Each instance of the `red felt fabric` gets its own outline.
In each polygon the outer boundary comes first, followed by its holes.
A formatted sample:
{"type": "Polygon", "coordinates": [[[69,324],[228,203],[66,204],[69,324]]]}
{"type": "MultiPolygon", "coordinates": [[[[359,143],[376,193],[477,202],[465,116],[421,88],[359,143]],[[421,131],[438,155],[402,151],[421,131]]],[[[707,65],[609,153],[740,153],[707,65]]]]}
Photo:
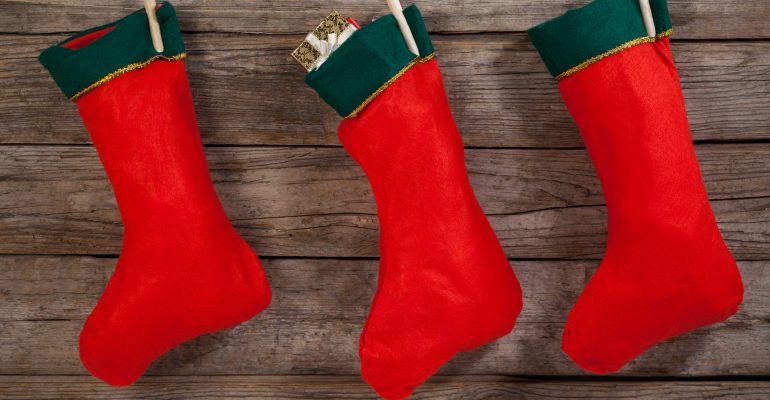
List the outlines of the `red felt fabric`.
{"type": "Polygon", "coordinates": [[[613,372],[657,343],[696,328],[721,321],[734,314],[742,300],[743,287],[737,266],[721,237],[704,188],[692,142],[677,72],[670,51],[668,38],[655,43],[636,46],[601,61],[561,81],[559,87],[567,107],[577,124],[602,185],[608,212],[608,243],[604,259],[570,313],[563,335],[563,350],[582,368],[599,373],[613,372]]]}
{"type": "Polygon", "coordinates": [[[208,173],[183,62],[155,61],[145,68],[125,74],[99,87],[77,100],[77,106],[113,187],[124,225],[124,241],[117,267],[98,304],[86,321],[80,336],[80,353],[83,364],[92,374],[112,385],[128,385],[137,379],[153,360],[172,348],[199,335],[231,327],[252,317],[265,308],[270,302],[270,290],[258,258],[233,229],[218,199],[208,173]]]}
{"type": "Polygon", "coordinates": [[[339,128],[339,137],[346,150],[361,166],[369,179],[375,198],[380,226],[380,267],[377,291],[359,343],[363,378],[383,397],[393,399],[406,397],[458,351],[468,351],[505,335],[512,330],[522,305],[520,286],[498,241],[472,191],[465,166],[463,145],[449,108],[438,66],[434,60],[413,67],[373,101],[357,117],[343,121],[339,128]]]}
{"type": "Polygon", "coordinates": [[[95,31],[73,39],[61,45],[62,47],[74,50],[80,49],[95,41],[108,33],[113,30],[116,26],[111,26],[106,28],[95,31]]]}

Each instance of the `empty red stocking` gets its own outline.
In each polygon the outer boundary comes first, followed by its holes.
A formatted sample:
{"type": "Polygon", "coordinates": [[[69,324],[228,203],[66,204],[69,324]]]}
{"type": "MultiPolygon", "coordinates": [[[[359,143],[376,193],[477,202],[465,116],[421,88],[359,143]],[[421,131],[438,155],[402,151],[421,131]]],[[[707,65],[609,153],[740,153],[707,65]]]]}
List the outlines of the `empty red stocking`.
{"type": "Polygon", "coordinates": [[[347,151],[363,167],[374,193],[380,225],[380,269],[377,290],[360,342],[362,376],[381,396],[394,399],[406,397],[459,351],[468,351],[505,335],[513,328],[522,304],[519,284],[498,241],[472,191],[464,162],[463,145],[449,108],[438,66],[433,57],[433,49],[417,7],[409,6],[404,12],[420,49],[419,58],[409,52],[393,15],[387,15],[355,32],[319,69],[308,74],[306,80],[345,119],[338,128],[340,140],[347,151]]]}
{"type": "Polygon", "coordinates": [[[144,11],[138,11],[114,23],[80,33],[43,52],[39,58],[65,94],[74,100],[112,184],[125,228],[123,246],[117,267],[100,301],[86,322],[80,336],[80,353],[83,364],[92,374],[112,385],[127,385],[135,381],[155,359],[170,349],[199,335],[231,327],[254,316],[270,303],[270,291],[258,258],[235,231],[227,219],[210,179],[200,139],[184,65],[184,49],[173,7],[165,2],[157,11],[165,47],[163,54],[154,52],[144,11]]]}
{"type": "Polygon", "coordinates": [[[599,373],[614,372],[657,343],[700,327],[721,321],[734,314],[742,300],[743,288],[736,264],[722,239],[709,204],[694,151],[678,76],[669,48],[670,22],[665,0],[651,0],[657,37],[647,37],[638,0],[597,0],[588,5],[531,29],[529,34],[551,73],[559,79],[559,90],[581,133],[602,185],[608,211],[608,243],[604,259],[570,313],[563,335],[563,350],[582,368],[599,373]]]}

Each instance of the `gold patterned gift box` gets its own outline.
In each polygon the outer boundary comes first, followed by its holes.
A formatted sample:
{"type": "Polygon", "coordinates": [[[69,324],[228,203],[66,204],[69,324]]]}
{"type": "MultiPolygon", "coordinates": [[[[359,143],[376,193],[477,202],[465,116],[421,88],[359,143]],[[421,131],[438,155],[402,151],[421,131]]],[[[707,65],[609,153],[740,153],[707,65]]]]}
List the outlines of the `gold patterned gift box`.
{"type": "Polygon", "coordinates": [[[307,35],[305,40],[291,53],[295,60],[300,64],[309,72],[321,66],[325,60],[355,32],[356,27],[352,25],[336,11],[332,11],[314,30],[307,35]]]}

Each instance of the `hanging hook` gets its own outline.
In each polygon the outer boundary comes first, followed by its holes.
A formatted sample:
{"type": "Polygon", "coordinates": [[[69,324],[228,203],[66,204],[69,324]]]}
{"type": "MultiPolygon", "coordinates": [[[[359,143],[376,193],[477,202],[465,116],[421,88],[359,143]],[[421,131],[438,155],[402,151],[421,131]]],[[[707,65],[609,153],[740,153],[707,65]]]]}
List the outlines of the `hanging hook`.
{"type": "Polygon", "coordinates": [[[644,22],[645,28],[649,37],[656,37],[656,29],[649,0],[639,0],[642,15],[644,22]]]}
{"type": "Polygon", "coordinates": [[[388,6],[391,12],[394,16],[398,24],[405,41],[410,52],[411,52],[417,56],[419,56],[419,51],[414,38],[407,22],[403,14],[402,8],[399,0],[387,0],[388,6]]]}
{"type": "Polygon", "coordinates": [[[161,33],[159,24],[157,19],[156,12],[156,4],[155,0],[144,0],[144,4],[146,12],[148,19],[150,32],[152,40],[153,46],[156,52],[161,53],[164,51],[164,47],[161,33]]]}

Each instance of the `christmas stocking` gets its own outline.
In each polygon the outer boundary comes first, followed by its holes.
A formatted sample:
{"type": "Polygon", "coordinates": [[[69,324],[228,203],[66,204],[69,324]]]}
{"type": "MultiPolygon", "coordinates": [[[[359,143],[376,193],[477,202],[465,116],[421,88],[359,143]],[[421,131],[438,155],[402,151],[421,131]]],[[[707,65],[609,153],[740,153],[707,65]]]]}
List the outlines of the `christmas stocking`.
{"type": "Polygon", "coordinates": [[[197,126],[183,60],[185,53],[173,7],[165,2],[157,11],[165,47],[162,55],[153,51],[146,13],[138,11],[114,23],[80,33],[43,52],[39,58],[65,94],[75,102],[112,184],[125,228],[123,246],[117,267],[100,301],[87,320],[80,336],[80,353],[83,364],[92,374],[112,385],[128,385],[137,379],[153,360],[172,348],[199,335],[231,327],[256,315],[270,303],[270,290],[258,259],[229,223],[210,180],[197,126]]]}
{"type": "Polygon", "coordinates": [[[721,237],[706,195],[693,147],[677,72],[670,50],[669,38],[671,26],[665,0],[651,0],[657,37],[647,37],[638,0],[597,0],[588,5],[531,29],[529,34],[551,73],[559,80],[559,90],[580,131],[603,188],[608,211],[608,243],[604,259],[570,313],[563,335],[563,350],[582,368],[599,373],[614,372],[657,343],[700,327],[721,321],[734,314],[742,300],[743,288],[736,264],[721,237]]]}
{"type": "Polygon", "coordinates": [[[433,48],[417,7],[411,6],[403,10],[420,49],[420,56],[410,53],[393,15],[384,16],[352,34],[321,66],[307,75],[306,82],[344,118],[338,130],[340,140],[346,150],[366,172],[374,194],[380,226],[380,267],[377,290],[360,341],[361,368],[364,379],[383,397],[396,399],[405,397],[459,351],[468,351],[505,335],[512,330],[522,304],[519,284],[498,241],[472,191],[464,162],[463,145],[449,108],[438,66],[433,57],[433,48]]]}

